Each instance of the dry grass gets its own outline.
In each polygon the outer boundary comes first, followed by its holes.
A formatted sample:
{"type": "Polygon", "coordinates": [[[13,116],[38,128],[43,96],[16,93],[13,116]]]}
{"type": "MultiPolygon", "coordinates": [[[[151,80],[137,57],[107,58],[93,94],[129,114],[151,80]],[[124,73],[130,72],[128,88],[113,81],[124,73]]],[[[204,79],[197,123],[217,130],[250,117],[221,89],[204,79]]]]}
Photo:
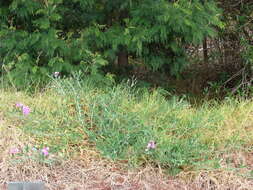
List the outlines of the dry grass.
{"type": "Polygon", "coordinates": [[[25,143],[32,143],[33,139],[27,139],[23,133],[14,126],[9,125],[1,116],[0,119],[0,190],[6,190],[6,182],[15,181],[44,181],[46,185],[46,189],[53,190],[85,190],[85,189],[100,190],[167,190],[249,190],[253,189],[253,181],[248,180],[243,174],[247,174],[248,170],[252,169],[250,154],[237,153],[230,155],[223,156],[224,160],[228,156],[233,159],[231,163],[235,165],[242,162],[250,167],[233,171],[229,171],[225,169],[227,166],[224,162],[224,169],[208,171],[182,173],[176,177],[169,177],[162,172],[164,171],[148,166],[143,168],[132,170],[125,169],[124,164],[116,164],[100,158],[95,154],[85,153],[78,157],[69,160],[61,161],[56,164],[50,166],[29,160],[14,164],[12,161],[13,159],[9,153],[9,149],[14,146],[22,147],[25,138],[25,143]],[[243,176],[238,175],[239,173],[243,176]]]}

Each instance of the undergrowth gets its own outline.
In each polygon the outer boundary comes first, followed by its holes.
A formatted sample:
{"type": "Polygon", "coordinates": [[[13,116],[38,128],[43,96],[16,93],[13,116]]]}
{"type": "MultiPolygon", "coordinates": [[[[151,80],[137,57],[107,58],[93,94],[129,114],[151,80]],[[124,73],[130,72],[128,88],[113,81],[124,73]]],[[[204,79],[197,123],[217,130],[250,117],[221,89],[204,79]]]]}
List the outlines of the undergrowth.
{"type": "Polygon", "coordinates": [[[253,104],[252,100],[241,100],[229,98],[221,102],[209,101],[197,107],[188,103],[185,99],[167,94],[164,90],[158,89],[151,91],[144,88],[136,88],[135,83],[130,81],[117,85],[111,86],[95,85],[88,80],[68,79],[55,79],[42,91],[30,95],[10,89],[2,89],[0,95],[0,108],[4,118],[33,138],[37,147],[50,147],[50,152],[67,158],[76,155],[88,149],[95,148],[105,157],[114,160],[126,162],[133,167],[148,164],[166,169],[174,174],[183,171],[195,170],[203,168],[220,168],[220,162],[219,155],[240,149],[246,151],[252,147],[253,134],[252,125],[253,104]],[[15,103],[22,103],[28,106],[32,110],[28,115],[24,115],[15,107],[15,103]],[[153,146],[149,146],[152,141],[153,146]]]}

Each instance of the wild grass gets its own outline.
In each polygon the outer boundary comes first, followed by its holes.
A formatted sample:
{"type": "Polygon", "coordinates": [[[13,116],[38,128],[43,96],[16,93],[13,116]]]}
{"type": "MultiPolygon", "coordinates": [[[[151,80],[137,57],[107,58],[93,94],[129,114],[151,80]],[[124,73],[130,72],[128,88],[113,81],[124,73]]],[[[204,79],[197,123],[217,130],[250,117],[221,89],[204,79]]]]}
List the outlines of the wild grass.
{"type": "MultiPolygon", "coordinates": [[[[39,149],[50,146],[50,153],[65,160],[69,158],[82,155],[84,152],[126,163],[130,166],[134,167],[148,165],[159,168],[165,169],[172,174],[176,174],[182,171],[186,172],[207,169],[222,169],[224,158],[226,163],[231,161],[223,156],[237,152],[251,152],[253,139],[253,101],[229,98],[221,102],[209,101],[200,106],[191,105],[185,99],[170,95],[161,89],[151,90],[143,88],[136,88],[134,83],[128,82],[113,86],[94,85],[92,82],[75,79],[58,79],[52,81],[46,88],[31,95],[17,90],[2,89],[0,95],[0,108],[2,117],[24,133],[26,138],[34,139],[28,146],[39,149]],[[19,102],[28,105],[32,110],[30,114],[25,117],[14,105],[19,102]],[[147,148],[149,141],[155,141],[155,148],[147,148]]],[[[46,163],[52,163],[48,159],[46,163]]]]}

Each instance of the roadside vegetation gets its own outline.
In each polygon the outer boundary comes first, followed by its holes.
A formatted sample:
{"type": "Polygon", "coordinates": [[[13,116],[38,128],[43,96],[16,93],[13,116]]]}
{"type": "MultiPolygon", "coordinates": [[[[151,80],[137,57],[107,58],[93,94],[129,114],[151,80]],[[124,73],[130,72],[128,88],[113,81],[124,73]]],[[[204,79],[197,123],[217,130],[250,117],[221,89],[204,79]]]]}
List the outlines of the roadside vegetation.
{"type": "MultiPolygon", "coordinates": [[[[12,143],[0,148],[8,154],[8,159],[4,162],[10,162],[14,166],[31,162],[35,162],[37,166],[53,168],[63,162],[79,159],[111,160],[120,165],[125,169],[143,168],[148,166],[161,171],[170,176],[186,175],[185,177],[197,176],[198,172],[206,172],[211,174],[215,172],[230,172],[239,178],[248,179],[252,178],[251,168],[252,164],[253,118],[253,103],[251,99],[240,99],[231,97],[221,101],[207,101],[201,105],[194,105],[187,102],[187,98],[171,95],[163,89],[148,90],[147,88],[138,88],[134,81],[127,81],[118,85],[95,85],[92,81],[75,79],[54,79],[43,90],[30,94],[10,88],[1,91],[1,119],[9,124],[1,126],[2,136],[9,126],[12,130],[18,130],[22,135],[17,138],[12,136],[12,143]]],[[[217,186],[223,183],[214,177],[210,182],[217,186]]]]}
{"type": "Polygon", "coordinates": [[[156,1],[150,0],[106,0],[39,0],[35,1],[13,0],[0,1],[0,189],[4,189],[8,181],[24,181],[41,180],[45,182],[48,189],[71,190],[78,189],[153,189],[185,189],[202,190],[253,189],[253,149],[253,103],[252,99],[253,67],[253,13],[253,4],[251,0],[215,0],[211,1],[199,0],[156,1]]]}

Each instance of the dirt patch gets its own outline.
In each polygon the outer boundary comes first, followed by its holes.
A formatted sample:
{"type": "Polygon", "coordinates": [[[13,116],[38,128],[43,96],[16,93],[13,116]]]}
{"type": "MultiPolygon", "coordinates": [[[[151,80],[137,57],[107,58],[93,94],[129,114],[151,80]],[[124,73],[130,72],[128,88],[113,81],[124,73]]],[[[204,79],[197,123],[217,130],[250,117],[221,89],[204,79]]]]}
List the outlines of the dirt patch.
{"type": "Polygon", "coordinates": [[[52,167],[40,166],[36,165],[36,163],[27,165],[20,165],[17,167],[12,166],[6,167],[1,164],[0,168],[1,172],[1,179],[0,184],[2,184],[1,189],[6,188],[6,182],[11,181],[45,181],[47,189],[54,190],[77,190],[84,189],[105,190],[120,189],[124,190],[145,189],[184,189],[177,185],[181,184],[174,184],[165,179],[150,168],[151,169],[144,169],[140,171],[131,172],[129,171],[124,171],[116,167],[111,164],[103,162],[92,162],[90,166],[83,165],[78,161],[69,161],[57,166],[52,167]],[[177,186],[179,187],[175,188],[177,186]]]}
{"type": "Polygon", "coordinates": [[[28,163],[14,166],[3,163],[0,164],[0,188],[4,190],[6,189],[6,183],[10,181],[42,181],[46,183],[46,189],[51,190],[83,190],[87,189],[100,190],[178,190],[249,190],[253,189],[253,183],[236,175],[232,172],[219,171],[207,172],[201,172],[192,179],[188,178],[192,175],[186,173],[174,178],[167,177],[154,168],[149,167],[134,171],[124,170],[111,163],[107,163],[104,161],[94,161],[87,165],[77,160],[72,160],[60,164],[60,165],[51,167],[40,165],[36,163],[28,163]]]}

